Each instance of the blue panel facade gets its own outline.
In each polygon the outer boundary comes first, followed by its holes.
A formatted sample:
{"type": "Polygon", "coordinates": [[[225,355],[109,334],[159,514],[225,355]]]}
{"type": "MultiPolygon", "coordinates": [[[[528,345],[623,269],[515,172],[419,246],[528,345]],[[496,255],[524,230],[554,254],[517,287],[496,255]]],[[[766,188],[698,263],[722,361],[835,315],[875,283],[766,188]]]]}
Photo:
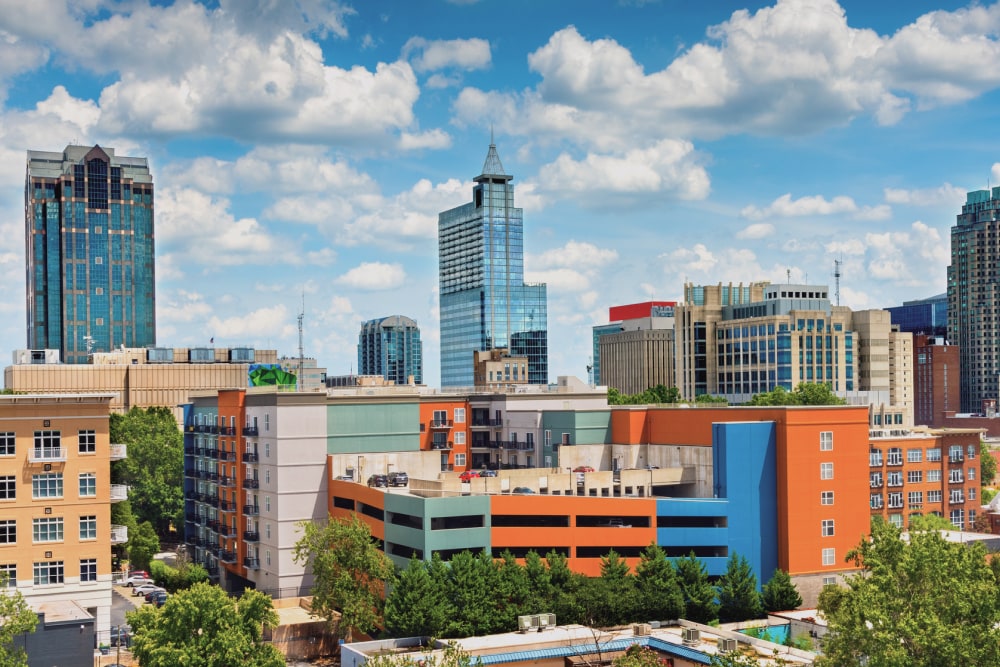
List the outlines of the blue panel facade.
{"type": "Polygon", "coordinates": [[[727,559],[730,552],[729,501],[724,498],[657,498],[656,503],[657,542],[671,558],[686,556],[693,551],[702,561],[709,575],[720,576],[725,572],[727,559]]]}
{"type": "Polygon", "coordinates": [[[29,151],[26,180],[27,346],[33,349],[58,349],[65,363],[87,363],[91,352],[105,352],[122,347],[143,347],[155,345],[155,296],[153,206],[153,186],[146,158],[116,157],[112,148],[69,146],[61,153],[29,151]]]}
{"type": "Polygon", "coordinates": [[[735,552],[746,557],[760,583],[767,582],[778,565],[776,426],[773,422],[754,422],[750,423],[722,423],[713,425],[713,448],[714,492],[717,497],[730,499],[728,519],[728,543],[731,554],[735,552]]]}
{"type": "Polygon", "coordinates": [[[439,214],[439,270],[441,358],[441,384],[446,387],[473,386],[473,352],[506,347],[514,356],[527,356],[529,382],[534,384],[548,383],[547,348],[547,294],[545,285],[524,284],[523,279],[523,240],[522,209],[514,207],[513,177],[504,173],[495,145],[491,144],[482,174],[475,178],[472,202],[439,214]]]}
{"type": "Polygon", "coordinates": [[[364,323],[359,334],[358,351],[358,375],[377,375],[393,381],[398,385],[408,384],[411,377],[416,384],[423,384],[422,347],[419,328],[414,320],[399,315],[370,320],[364,323]]]}

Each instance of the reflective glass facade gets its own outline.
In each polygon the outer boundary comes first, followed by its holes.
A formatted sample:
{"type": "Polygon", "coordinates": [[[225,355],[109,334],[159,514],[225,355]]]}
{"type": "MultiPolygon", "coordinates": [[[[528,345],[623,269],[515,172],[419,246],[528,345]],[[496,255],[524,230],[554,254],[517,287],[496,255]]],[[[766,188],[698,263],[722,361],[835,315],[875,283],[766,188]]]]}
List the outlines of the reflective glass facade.
{"type": "Polygon", "coordinates": [[[27,346],[31,349],[59,349],[64,363],[87,363],[89,352],[106,352],[119,347],[143,347],[155,345],[155,301],[153,184],[146,158],[114,156],[114,148],[69,146],[62,152],[28,151],[25,197],[26,201],[26,284],[27,346]]]}
{"type": "Polygon", "coordinates": [[[473,202],[439,214],[439,259],[441,346],[441,386],[473,386],[473,352],[506,347],[513,356],[527,356],[529,381],[532,385],[548,383],[547,352],[547,300],[545,284],[524,284],[523,279],[523,251],[522,210],[514,206],[512,176],[504,173],[495,146],[491,143],[482,174],[474,179],[473,202]]]}
{"type": "Polygon", "coordinates": [[[416,384],[422,384],[422,345],[419,328],[414,320],[400,315],[365,321],[359,334],[358,351],[358,374],[363,375],[377,375],[393,381],[398,385],[407,384],[411,376],[416,384]]]}

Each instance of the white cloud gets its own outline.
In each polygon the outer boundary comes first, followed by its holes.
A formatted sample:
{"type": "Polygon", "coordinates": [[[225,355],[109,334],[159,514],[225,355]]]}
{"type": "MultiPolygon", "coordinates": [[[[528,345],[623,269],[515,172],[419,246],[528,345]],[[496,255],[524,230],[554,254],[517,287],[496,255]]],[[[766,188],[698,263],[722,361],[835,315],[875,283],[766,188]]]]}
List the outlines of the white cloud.
{"type": "Polygon", "coordinates": [[[560,292],[579,292],[590,289],[591,283],[590,279],[584,272],[568,268],[552,268],[554,269],[530,270],[526,269],[524,274],[526,282],[537,283],[546,283],[548,289],[560,292]]]}
{"type": "Polygon", "coordinates": [[[592,268],[598,268],[617,261],[619,255],[614,249],[606,248],[600,248],[590,243],[571,240],[561,247],[550,249],[536,256],[528,255],[526,262],[530,267],[542,270],[548,267],[573,268],[587,267],[592,268]]]}
{"type": "Polygon", "coordinates": [[[838,255],[864,255],[866,248],[865,244],[860,239],[835,240],[825,245],[825,249],[828,253],[838,255]]]}
{"type": "Polygon", "coordinates": [[[883,220],[891,217],[891,208],[886,205],[868,206],[861,207],[849,196],[837,196],[829,200],[820,195],[802,197],[794,200],[789,192],[777,198],[770,204],[762,208],[752,205],[745,206],[740,212],[740,216],[754,220],[759,220],[780,217],[802,217],[824,215],[848,214],[853,218],[861,220],[883,220]]]}
{"type": "MultiPolygon", "coordinates": [[[[919,206],[938,206],[956,208],[960,207],[965,198],[965,190],[954,186],[949,183],[936,188],[918,189],[909,190],[888,188],[883,189],[886,203],[919,206]]],[[[1000,175],[1000,163],[993,166],[993,171],[1000,175]]]]}
{"type": "Polygon", "coordinates": [[[487,40],[478,38],[445,40],[430,40],[420,37],[411,37],[402,48],[402,57],[411,61],[414,69],[419,72],[434,71],[451,68],[457,68],[465,70],[474,70],[487,68],[491,63],[491,54],[490,45],[487,40]]]}
{"type": "Polygon", "coordinates": [[[236,341],[241,342],[249,340],[258,341],[273,337],[281,337],[293,335],[296,329],[295,317],[283,303],[272,306],[266,306],[244,314],[225,318],[215,317],[209,318],[206,328],[207,333],[218,342],[236,341]]]}
{"type": "Polygon", "coordinates": [[[406,279],[406,274],[401,264],[390,264],[379,262],[364,262],[335,279],[335,283],[356,289],[373,291],[394,289],[403,285],[406,279]]]}
{"type": "Polygon", "coordinates": [[[775,229],[773,225],[769,223],[753,223],[736,233],[736,237],[742,239],[762,239],[771,236],[775,233],[775,229]]]}
{"type": "Polygon", "coordinates": [[[866,234],[864,242],[867,248],[868,270],[873,278],[889,281],[896,284],[913,286],[930,284],[928,278],[934,276],[942,276],[950,259],[950,249],[937,230],[920,221],[916,221],[906,230],[866,234]]]}
{"type": "Polygon", "coordinates": [[[435,185],[426,179],[421,179],[410,189],[390,198],[372,198],[358,205],[366,209],[342,226],[337,236],[338,241],[346,245],[369,243],[397,249],[409,248],[414,242],[436,239],[438,213],[462,202],[465,195],[471,191],[471,186],[456,179],[435,185]]]}

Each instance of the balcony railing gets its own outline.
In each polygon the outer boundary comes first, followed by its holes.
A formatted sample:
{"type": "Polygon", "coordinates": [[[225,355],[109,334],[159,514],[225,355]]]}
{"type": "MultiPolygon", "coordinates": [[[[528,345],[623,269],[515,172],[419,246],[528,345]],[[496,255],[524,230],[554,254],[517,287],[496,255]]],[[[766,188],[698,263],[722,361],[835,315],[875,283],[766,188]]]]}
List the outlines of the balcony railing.
{"type": "Polygon", "coordinates": [[[235,426],[221,426],[218,431],[219,435],[234,436],[236,432],[235,426]]]}
{"type": "Polygon", "coordinates": [[[220,522],[219,532],[223,537],[228,538],[234,538],[236,535],[236,529],[232,525],[228,525],[223,522],[220,522]]]}
{"type": "Polygon", "coordinates": [[[110,538],[111,544],[122,544],[128,542],[128,527],[123,525],[116,525],[112,524],[111,527],[110,538]]]}
{"type": "Polygon", "coordinates": [[[242,427],[242,435],[247,436],[258,436],[259,432],[257,425],[246,425],[242,427]]]}
{"type": "Polygon", "coordinates": [[[28,458],[29,462],[43,462],[66,461],[66,449],[61,447],[35,447],[28,450],[28,458]]]}
{"type": "Polygon", "coordinates": [[[235,563],[237,558],[235,551],[221,550],[218,556],[220,561],[227,563],[235,563]]]}
{"type": "Polygon", "coordinates": [[[112,461],[117,460],[121,460],[127,458],[127,444],[110,444],[110,457],[112,461]]]}
{"type": "Polygon", "coordinates": [[[243,515],[259,515],[259,505],[248,505],[243,505],[243,515]]]}
{"type": "Polygon", "coordinates": [[[221,461],[229,461],[231,462],[236,461],[236,455],[234,451],[224,450],[219,450],[218,455],[218,459],[221,461]]]}
{"type": "Polygon", "coordinates": [[[220,500],[218,506],[218,510],[225,512],[236,512],[236,507],[234,502],[230,501],[220,500]]]}
{"type": "Polygon", "coordinates": [[[127,500],[129,488],[128,485],[120,484],[112,484],[110,487],[110,500],[113,502],[118,502],[127,500]]]}
{"type": "Polygon", "coordinates": [[[244,566],[250,569],[260,569],[260,563],[259,558],[247,556],[243,558],[243,562],[244,566]]]}
{"type": "Polygon", "coordinates": [[[217,458],[218,454],[218,450],[215,448],[206,448],[202,451],[204,456],[210,458],[217,458]]]}
{"type": "Polygon", "coordinates": [[[206,570],[210,576],[215,577],[219,575],[219,569],[217,564],[209,564],[204,566],[206,570]]]}
{"type": "Polygon", "coordinates": [[[242,483],[242,488],[255,489],[259,488],[259,479],[248,478],[250,479],[244,479],[242,483]]]}
{"type": "Polygon", "coordinates": [[[436,419],[431,421],[430,425],[432,429],[451,429],[454,421],[446,419],[440,420],[441,419],[436,419]]]}
{"type": "Polygon", "coordinates": [[[219,479],[220,486],[227,487],[235,487],[235,478],[225,476],[221,476],[219,479]]]}
{"type": "Polygon", "coordinates": [[[258,463],[258,452],[243,452],[242,457],[242,461],[245,463],[258,463]]]}
{"type": "Polygon", "coordinates": [[[964,458],[962,454],[950,454],[949,457],[949,462],[954,463],[961,462],[965,459],[964,458]]]}
{"type": "Polygon", "coordinates": [[[243,536],[244,541],[251,542],[259,542],[259,531],[244,531],[243,536]]]}

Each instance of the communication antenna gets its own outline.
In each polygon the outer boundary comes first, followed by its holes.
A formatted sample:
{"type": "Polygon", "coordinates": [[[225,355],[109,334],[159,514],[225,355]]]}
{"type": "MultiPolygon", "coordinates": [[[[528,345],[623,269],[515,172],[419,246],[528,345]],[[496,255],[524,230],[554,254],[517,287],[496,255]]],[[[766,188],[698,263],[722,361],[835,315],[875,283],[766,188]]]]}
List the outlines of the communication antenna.
{"type": "Polygon", "coordinates": [[[786,276],[787,284],[791,284],[791,276],[790,278],[791,271],[790,269],[786,269],[786,276]]]}
{"type": "Polygon", "coordinates": [[[841,269],[842,261],[839,259],[835,259],[835,268],[834,272],[835,284],[835,293],[836,305],[840,307],[840,281],[842,273],[841,269]]]}
{"type": "Polygon", "coordinates": [[[297,390],[302,392],[303,386],[303,382],[302,378],[304,363],[303,332],[304,307],[304,292],[303,290],[302,299],[302,308],[297,318],[299,346],[298,347],[299,356],[298,365],[297,390]]]}
{"type": "Polygon", "coordinates": [[[588,383],[590,386],[594,386],[594,374],[593,357],[589,355],[588,362],[586,368],[588,375],[588,383]]]}

